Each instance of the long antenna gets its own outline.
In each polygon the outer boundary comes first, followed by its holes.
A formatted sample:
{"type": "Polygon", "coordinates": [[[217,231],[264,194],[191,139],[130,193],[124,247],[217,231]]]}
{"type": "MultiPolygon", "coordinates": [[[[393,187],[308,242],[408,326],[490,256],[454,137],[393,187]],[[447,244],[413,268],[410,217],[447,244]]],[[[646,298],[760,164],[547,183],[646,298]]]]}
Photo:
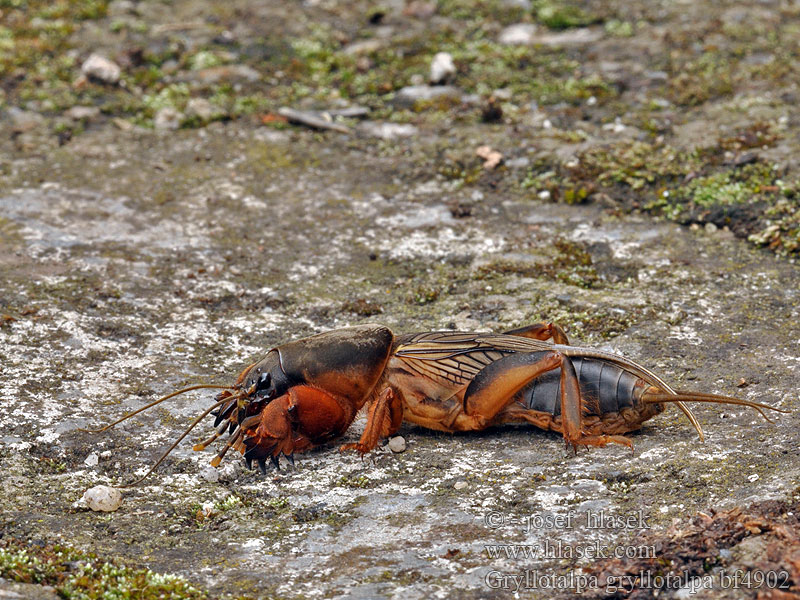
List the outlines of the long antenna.
{"type": "Polygon", "coordinates": [[[173,392],[154,401],[136,410],[125,415],[112,423],[105,426],[99,429],[92,429],[78,428],[78,430],[93,433],[98,433],[103,432],[128,419],[160,403],[183,393],[199,389],[220,389],[227,390],[234,389],[230,386],[225,386],[209,384],[198,384],[173,392]]]}
{"type": "Polygon", "coordinates": [[[211,406],[192,422],[191,424],[181,435],[161,456],[158,460],[147,472],[144,476],[130,483],[117,487],[122,488],[127,488],[136,485],[148,477],[163,461],[182,440],[188,435],[190,431],[215,409],[230,399],[228,398],[224,398],[211,406]]]}

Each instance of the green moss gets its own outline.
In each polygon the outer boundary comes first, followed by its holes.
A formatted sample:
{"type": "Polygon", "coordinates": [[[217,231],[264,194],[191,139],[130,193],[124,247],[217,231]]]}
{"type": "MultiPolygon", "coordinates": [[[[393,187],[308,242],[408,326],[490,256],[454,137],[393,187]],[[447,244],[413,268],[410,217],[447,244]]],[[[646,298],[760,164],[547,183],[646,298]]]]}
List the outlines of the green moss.
{"type": "Polygon", "coordinates": [[[617,37],[631,37],[634,35],[635,31],[634,25],[629,21],[622,21],[618,19],[611,19],[604,24],[605,31],[610,35],[617,37]]]}
{"type": "Polygon", "coordinates": [[[350,488],[363,489],[367,489],[375,486],[375,483],[370,480],[366,475],[347,475],[341,477],[337,483],[338,486],[350,488]]]}
{"type": "MultiPolygon", "coordinates": [[[[104,0],[59,0],[52,2],[41,0],[9,1],[0,2],[0,73],[15,73],[23,77],[12,88],[12,98],[19,97],[23,99],[48,99],[52,93],[63,94],[64,90],[70,88],[74,75],[72,68],[75,60],[65,52],[69,47],[71,34],[76,30],[82,20],[102,18],[106,13],[108,2],[104,0]]],[[[46,109],[55,110],[63,106],[61,101],[53,100],[46,109]]]]}
{"type": "Polygon", "coordinates": [[[598,17],[592,15],[576,4],[549,0],[537,0],[534,4],[535,14],[538,21],[543,24],[552,29],[563,29],[586,26],[599,21],[598,17]]]}
{"type": "Polygon", "coordinates": [[[241,506],[243,500],[234,494],[230,494],[223,500],[215,504],[215,508],[221,512],[229,511],[237,507],[241,506]]]}
{"type": "Polygon", "coordinates": [[[703,177],[698,177],[666,194],[662,193],[663,199],[659,204],[672,219],[684,220],[689,219],[704,221],[703,215],[717,214],[737,205],[758,204],[772,199],[780,191],[776,183],[778,179],[776,170],[766,163],[759,162],[739,168],[726,169],[703,177]]]}
{"type": "Polygon", "coordinates": [[[767,211],[767,219],[762,229],[750,235],[747,239],[758,246],[764,246],[783,255],[800,253],[800,206],[796,202],[790,202],[782,199],[767,211]]]}
{"type": "Polygon", "coordinates": [[[734,71],[737,67],[737,63],[716,52],[710,51],[703,53],[699,58],[674,66],[675,76],[670,79],[669,90],[669,97],[678,104],[692,106],[701,104],[712,99],[732,94],[734,87],[734,71]]]}
{"type": "Polygon", "coordinates": [[[184,83],[175,83],[162,88],[156,93],[152,94],[148,94],[143,97],[143,104],[145,108],[153,114],[163,108],[172,108],[178,110],[183,110],[190,95],[188,86],[184,83]]]}
{"type": "Polygon", "coordinates": [[[656,145],[640,141],[631,142],[627,141],[611,145],[591,149],[580,156],[580,166],[578,172],[582,177],[594,179],[602,186],[611,186],[615,184],[624,184],[634,190],[639,190],[656,184],[664,185],[677,180],[701,164],[694,153],[681,152],[667,145],[656,145]]]}
{"type": "Polygon", "coordinates": [[[516,261],[502,260],[489,263],[478,268],[476,272],[476,278],[481,279],[499,277],[511,274],[517,274],[522,276],[555,280],[579,287],[586,288],[598,287],[601,282],[590,256],[583,244],[560,238],[553,241],[552,248],[554,252],[552,257],[526,261],[516,261]]]}
{"type": "Polygon", "coordinates": [[[106,600],[195,599],[206,598],[207,594],[190,585],[182,578],[171,575],[158,574],[146,569],[134,569],[100,559],[94,555],[85,553],[61,545],[49,546],[28,545],[12,539],[4,539],[0,544],[0,576],[17,582],[48,585],[52,586],[61,597],[79,600],[101,599],[106,600]]]}
{"type": "Polygon", "coordinates": [[[218,54],[209,50],[201,50],[188,58],[188,64],[192,70],[199,70],[213,67],[221,65],[227,62],[218,54]]]}

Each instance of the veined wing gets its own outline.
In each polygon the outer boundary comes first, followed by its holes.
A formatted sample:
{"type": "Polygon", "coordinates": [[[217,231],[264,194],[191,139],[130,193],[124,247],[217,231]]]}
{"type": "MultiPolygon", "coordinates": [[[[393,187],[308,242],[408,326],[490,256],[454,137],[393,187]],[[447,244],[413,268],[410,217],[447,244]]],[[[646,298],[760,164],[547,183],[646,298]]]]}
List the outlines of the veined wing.
{"type": "Polygon", "coordinates": [[[516,336],[481,333],[431,332],[411,335],[400,339],[394,355],[401,360],[412,370],[423,376],[445,383],[459,385],[466,385],[487,365],[509,354],[520,352],[533,352],[547,350],[553,346],[549,343],[516,336]]]}

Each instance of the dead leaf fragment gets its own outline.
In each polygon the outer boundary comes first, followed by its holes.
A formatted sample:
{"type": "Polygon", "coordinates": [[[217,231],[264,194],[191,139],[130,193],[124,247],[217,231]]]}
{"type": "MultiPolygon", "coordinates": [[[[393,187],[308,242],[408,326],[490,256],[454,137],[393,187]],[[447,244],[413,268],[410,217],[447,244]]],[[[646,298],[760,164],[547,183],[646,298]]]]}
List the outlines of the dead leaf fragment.
{"type": "Polygon", "coordinates": [[[487,145],[478,147],[475,152],[478,157],[484,159],[483,167],[488,170],[491,170],[495,168],[502,162],[503,158],[502,154],[487,145]]]}

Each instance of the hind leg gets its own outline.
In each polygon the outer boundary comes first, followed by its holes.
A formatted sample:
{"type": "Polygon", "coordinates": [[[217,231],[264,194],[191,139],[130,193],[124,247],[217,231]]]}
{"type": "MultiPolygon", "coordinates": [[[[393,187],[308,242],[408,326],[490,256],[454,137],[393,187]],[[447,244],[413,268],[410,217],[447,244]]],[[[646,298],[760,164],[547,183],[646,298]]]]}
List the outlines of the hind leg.
{"type": "MultiPolygon", "coordinates": [[[[620,417],[615,422],[602,421],[596,416],[584,417],[582,421],[582,428],[588,441],[587,445],[605,446],[609,443],[615,443],[632,448],[632,441],[624,435],[599,434],[598,431],[614,431],[618,433],[626,433],[631,430],[631,426],[620,417]]],[[[517,403],[513,403],[504,409],[498,416],[497,421],[501,423],[527,423],[542,429],[562,433],[563,431],[561,420],[556,418],[551,414],[526,408],[517,403]]],[[[585,442],[578,442],[579,446],[585,442]]]]}
{"type": "MultiPolygon", "coordinates": [[[[485,367],[468,386],[464,396],[464,414],[460,415],[464,428],[481,429],[490,423],[514,402],[514,398],[518,391],[544,373],[560,367],[560,388],[561,418],[560,429],[566,444],[576,449],[580,445],[604,446],[609,443],[616,443],[632,447],[631,441],[622,436],[590,434],[586,431],[584,425],[585,402],[582,396],[576,372],[571,360],[559,351],[536,352],[512,354],[485,367]]],[[[532,422],[540,427],[538,420],[547,418],[530,415],[532,422]]],[[[454,425],[460,426],[457,418],[454,425]]]]}

